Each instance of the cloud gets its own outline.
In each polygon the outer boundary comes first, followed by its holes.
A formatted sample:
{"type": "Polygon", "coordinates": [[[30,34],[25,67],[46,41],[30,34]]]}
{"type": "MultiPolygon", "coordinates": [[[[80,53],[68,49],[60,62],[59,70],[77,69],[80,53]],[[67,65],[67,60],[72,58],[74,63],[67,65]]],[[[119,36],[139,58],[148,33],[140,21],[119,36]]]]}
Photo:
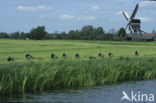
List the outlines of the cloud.
{"type": "Polygon", "coordinates": [[[32,12],[44,10],[51,10],[53,8],[42,5],[34,6],[23,6],[21,5],[17,7],[18,10],[23,11],[31,11],[32,12]]]}
{"type": "Polygon", "coordinates": [[[85,21],[88,20],[95,20],[97,18],[94,16],[87,16],[89,17],[84,17],[83,21],[84,19],[85,21]]]}
{"type": "Polygon", "coordinates": [[[76,20],[79,21],[91,21],[96,19],[96,17],[94,16],[89,16],[85,17],[77,17],[76,20]]]}
{"type": "Polygon", "coordinates": [[[93,6],[89,9],[95,11],[96,11],[100,9],[99,6],[95,5],[96,6],[93,6]]]}
{"type": "Polygon", "coordinates": [[[123,15],[123,11],[119,11],[114,14],[116,15],[123,15]]]}
{"type": "Polygon", "coordinates": [[[45,18],[47,17],[44,15],[41,15],[38,17],[42,19],[45,18]]]}
{"type": "Polygon", "coordinates": [[[156,7],[156,1],[143,1],[140,3],[140,7],[156,7]]]}
{"type": "Polygon", "coordinates": [[[83,11],[84,14],[87,14],[89,12],[87,11],[83,11]]]}
{"type": "Polygon", "coordinates": [[[150,18],[142,17],[137,17],[143,22],[153,22],[154,20],[150,18]]]}
{"type": "Polygon", "coordinates": [[[65,14],[63,16],[62,14],[59,18],[59,19],[66,20],[71,20],[75,18],[74,16],[65,14]]]}
{"type": "Polygon", "coordinates": [[[65,14],[58,17],[58,18],[62,20],[70,20],[83,21],[88,21],[95,20],[97,18],[95,16],[91,16],[81,17],[77,17],[70,15],[65,14]]]}
{"type": "Polygon", "coordinates": [[[87,10],[83,11],[84,14],[86,14],[93,11],[97,11],[101,8],[100,7],[96,5],[94,6],[93,6],[87,10]]]}

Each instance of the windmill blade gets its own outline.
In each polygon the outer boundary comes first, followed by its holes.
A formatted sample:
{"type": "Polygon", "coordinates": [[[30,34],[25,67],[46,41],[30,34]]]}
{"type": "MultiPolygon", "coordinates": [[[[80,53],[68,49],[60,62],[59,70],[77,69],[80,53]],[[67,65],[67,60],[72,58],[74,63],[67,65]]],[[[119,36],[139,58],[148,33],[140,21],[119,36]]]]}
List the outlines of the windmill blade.
{"type": "Polygon", "coordinates": [[[126,31],[127,29],[129,26],[129,25],[128,23],[125,29],[126,31]]]}
{"type": "Polygon", "coordinates": [[[130,30],[131,28],[132,33],[134,33],[134,31],[131,25],[129,25],[130,30]]]}
{"type": "Polygon", "coordinates": [[[125,15],[126,20],[130,20],[128,19],[130,18],[127,12],[125,10],[123,13],[124,17],[125,15]]]}
{"type": "Polygon", "coordinates": [[[137,4],[132,14],[131,18],[132,20],[135,16],[139,7],[139,5],[137,4]]]}

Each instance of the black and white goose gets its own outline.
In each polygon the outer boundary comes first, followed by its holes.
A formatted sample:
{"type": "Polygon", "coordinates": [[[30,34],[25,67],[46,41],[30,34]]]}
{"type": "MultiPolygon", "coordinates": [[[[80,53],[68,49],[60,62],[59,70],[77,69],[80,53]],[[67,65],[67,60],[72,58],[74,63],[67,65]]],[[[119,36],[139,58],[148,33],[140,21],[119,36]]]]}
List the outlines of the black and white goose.
{"type": "Polygon", "coordinates": [[[33,57],[29,54],[27,54],[25,55],[28,60],[33,59],[33,57]]]}
{"type": "Polygon", "coordinates": [[[14,59],[13,58],[9,56],[7,60],[7,61],[11,62],[9,61],[14,61],[14,59]]]}
{"type": "Polygon", "coordinates": [[[57,59],[58,58],[53,52],[51,55],[52,60],[53,59],[57,59]]]}

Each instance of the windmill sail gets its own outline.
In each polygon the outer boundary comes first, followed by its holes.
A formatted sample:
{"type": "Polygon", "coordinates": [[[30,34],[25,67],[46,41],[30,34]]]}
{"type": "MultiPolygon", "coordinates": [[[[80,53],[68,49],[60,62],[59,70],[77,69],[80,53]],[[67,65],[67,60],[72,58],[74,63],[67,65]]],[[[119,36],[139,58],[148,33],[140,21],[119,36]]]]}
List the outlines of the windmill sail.
{"type": "Polygon", "coordinates": [[[127,12],[125,11],[124,10],[123,14],[128,21],[130,17],[129,16],[127,12]]]}
{"type": "Polygon", "coordinates": [[[135,16],[138,10],[139,6],[138,4],[137,4],[132,14],[131,18],[132,20],[135,16]]]}

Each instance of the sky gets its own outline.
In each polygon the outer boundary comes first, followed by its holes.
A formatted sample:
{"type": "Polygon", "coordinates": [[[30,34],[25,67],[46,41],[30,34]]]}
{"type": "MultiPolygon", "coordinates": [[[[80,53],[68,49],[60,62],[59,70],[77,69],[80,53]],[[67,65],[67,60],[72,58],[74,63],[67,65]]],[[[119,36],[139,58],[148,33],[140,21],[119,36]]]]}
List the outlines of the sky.
{"type": "Polygon", "coordinates": [[[154,29],[156,29],[156,2],[154,1],[131,0],[1,0],[0,3],[0,32],[5,32],[9,33],[18,31],[23,32],[21,31],[28,32],[33,28],[44,25],[49,33],[52,33],[57,31],[60,32],[67,32],[70,30],[80,30],[83,26],[88,25],[94,25],[92,26],[97,27],[102,26],[105,31],[109,31],[110,29],[115,28],[115,30],[117,30],[122,27],[126,27],[127,23],[128,23],[122,13],[123,11],[127,11],[130,17],[137,3],[139,3],[139,8],[137,14],[135,18],[139,18],[142,22],[141,26],[142,30],[147,31],[145,32],[150,32],[154,29]]]}

